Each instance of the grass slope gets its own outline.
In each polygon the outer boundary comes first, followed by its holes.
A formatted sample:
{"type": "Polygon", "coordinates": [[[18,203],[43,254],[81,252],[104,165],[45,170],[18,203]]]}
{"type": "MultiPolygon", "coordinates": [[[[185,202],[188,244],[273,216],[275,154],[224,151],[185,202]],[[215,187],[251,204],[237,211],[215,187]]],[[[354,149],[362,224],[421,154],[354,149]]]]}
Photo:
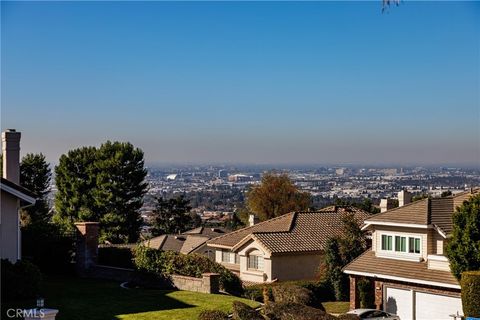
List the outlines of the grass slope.
{"type": "MultiPolygon", "coordinates": [[[[43,295],[46,307],[60,310],[57,320],[107,320],[116,319],[139,320],[143,319],[170,320],[194,320],[203,309],[213,309],[222,310],[227,312],[231,311],[233,300],[239,300],[253,306],[258,306],[256,302],[226,295],[215,295],[184,291],[149,290],[145,289],[123,289],[119,287],[119,283],[115,282],[67,277],[50,277],[44,280],[43,289],[43,295]]],[[[15,303],[15,307],[32,307],[32,301],[15,303]]]]}

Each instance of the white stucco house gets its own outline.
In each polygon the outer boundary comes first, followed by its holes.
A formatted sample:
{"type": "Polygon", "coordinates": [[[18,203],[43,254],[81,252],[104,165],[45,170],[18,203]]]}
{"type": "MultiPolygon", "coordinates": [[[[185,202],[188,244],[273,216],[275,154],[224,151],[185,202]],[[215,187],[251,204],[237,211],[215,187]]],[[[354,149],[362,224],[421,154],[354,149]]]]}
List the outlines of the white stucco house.
{"type": "Polygon", "coordinates": [[[13,263],[22,258],[21,257],[20,209],[35,203],[35,195],[19,185],[20,172],[19,163],[20,139],[21,133],[14,130],[8,130],[2,133],[2,143],[3,159],[2,178],[0,179],[1,199],[0,222],[0,259],[8,259],[13,263]]]}
{"type": "Polygon", "coordinates": [[[319,267],[322,260],[324,246],[328,238],[342,234],[343,227],[342,216],[353,214],[360,225],[369,216],[368,212],[352,207],[331,206],[316,212],[293,212],[262,222],[235,231],[208,241],[207,245],[215,250],[215,260],[240,276],[241,280],[245,283],[256,283],[291,280],[312,279],[318,275],[319,267]]]}

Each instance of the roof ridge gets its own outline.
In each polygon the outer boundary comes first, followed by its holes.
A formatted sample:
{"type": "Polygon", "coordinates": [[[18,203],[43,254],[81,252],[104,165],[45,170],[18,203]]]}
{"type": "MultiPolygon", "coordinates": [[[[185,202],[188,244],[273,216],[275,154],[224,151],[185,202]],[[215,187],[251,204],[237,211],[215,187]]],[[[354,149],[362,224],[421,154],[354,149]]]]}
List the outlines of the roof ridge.
{"type": "Polygon", "coordinates": [[[259,226],[263,224],[269,223],[275,220],[275,221],[281,218],[285,218],[285,216],[295,214],[295,213],[293,210],[292,212],[286,213],[277,217],[272,218],[258,223],[250,226],[239,229],[211,239],[211,241],[216,240],[218,240],[224,237],[229,236],[233,234],[239,233],[239,232],[259,226]]]}
{"type": "MultiPolygon", "coordinates": [[[[419,204],[421,203],[429,200],[429,198],[425,198],[415,201],[411,202],[402,206],[396,207],[386,211],[371,215],[368,219],[365,219],[365,221],[371,220],[377,217],[385,215],[385,214],[393,212],[404,208],[409,207],[415,204],[419,204]]],[[[428,203],[427,206],[429,206],[428,203]]]]}

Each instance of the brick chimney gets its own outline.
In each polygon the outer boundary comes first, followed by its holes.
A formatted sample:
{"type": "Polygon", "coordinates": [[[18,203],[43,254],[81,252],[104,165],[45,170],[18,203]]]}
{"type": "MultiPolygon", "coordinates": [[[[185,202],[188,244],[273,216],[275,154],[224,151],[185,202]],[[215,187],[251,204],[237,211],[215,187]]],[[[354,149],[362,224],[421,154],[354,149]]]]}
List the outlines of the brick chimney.
{"type": "Polygon", "coordinates": [[[2,142],[3,164],[2,172],[3,174],[3,178],[4,178],[19,185],[20,181],[20,143],[21,133],[16,131],[15,129],[8,129],[4,132],[2,132],[2,142]]]}

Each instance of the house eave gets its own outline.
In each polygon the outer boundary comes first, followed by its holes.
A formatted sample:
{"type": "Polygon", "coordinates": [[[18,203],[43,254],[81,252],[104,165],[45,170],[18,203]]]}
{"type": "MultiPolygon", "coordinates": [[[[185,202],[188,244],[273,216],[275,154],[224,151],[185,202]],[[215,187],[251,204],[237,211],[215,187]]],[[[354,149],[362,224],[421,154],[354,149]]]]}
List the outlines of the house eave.
{"type": "Polygon", "coordinates": [[[380,226],[385,226],[402,227],[406,227],[424,229],[429,229],[433,228],[433,226],[428,224],[422,224],[402,223],[393,222],[377,221],[367,221],[369,222],[365,222],[365,225],[360,229],[364,230],[370,227],[371,226],[379,225],[380,226]]]}
{"type": "Polygon", "coordinates": [[[351,275],[355,275],[368,277],[384,279],[397,281],[408,282],[416,284],[427,285],[439,287],[449,288],[456,289],[461,289],[460,285],[448,284],[439,282],[423,280],[419,279],[415,279],[400,277],[381,274],[354,271],[348,270],[344,270],[344,273],[351,275]]]}
{"type": "Polygon", "coordinates": [[[10,194],[15,196],[20,199],[30,204],[26,206],[35,204],[36,200],[36,199],[21,192],[3,183],[0,183],[1,189],[2,190],[10,194]]]}

